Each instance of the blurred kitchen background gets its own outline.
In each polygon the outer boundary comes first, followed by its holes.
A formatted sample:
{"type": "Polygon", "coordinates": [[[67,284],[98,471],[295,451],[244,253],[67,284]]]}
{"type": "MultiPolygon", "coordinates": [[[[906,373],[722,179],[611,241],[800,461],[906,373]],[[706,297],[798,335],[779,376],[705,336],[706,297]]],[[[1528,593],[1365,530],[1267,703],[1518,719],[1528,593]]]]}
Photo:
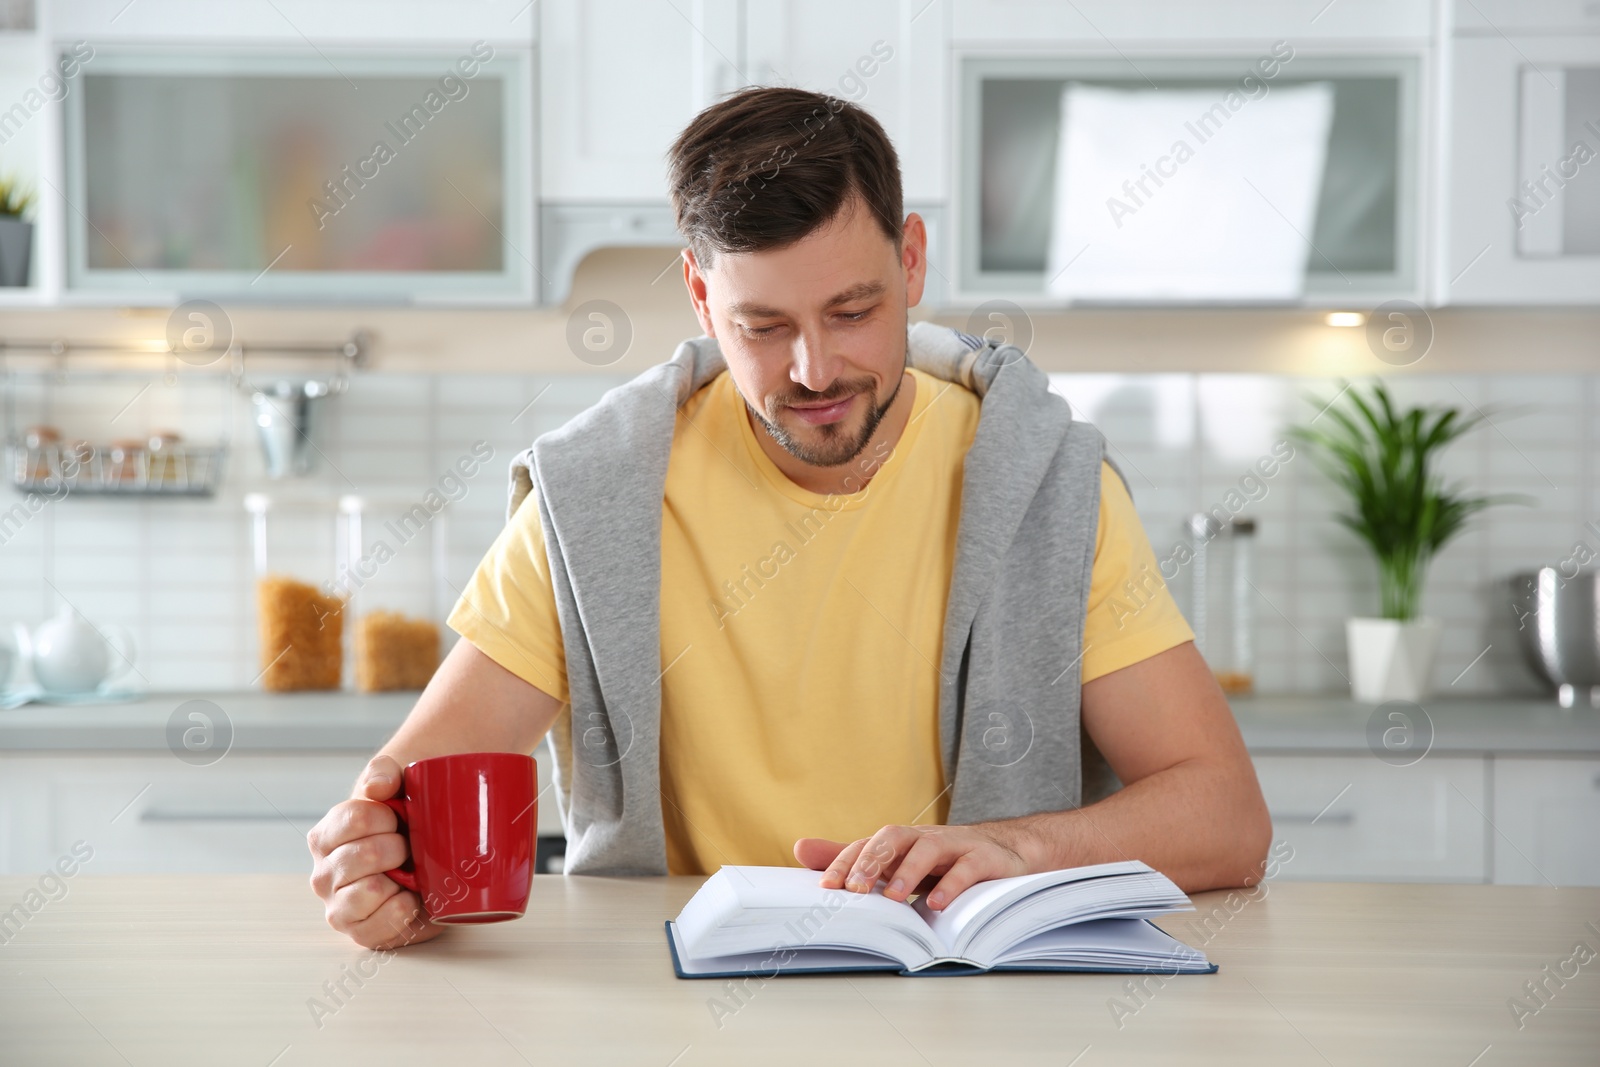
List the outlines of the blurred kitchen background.
{"type": "MultiPolygon", "coordinates": [[[[302,869],[305,832],[412,704],[416,679],[385,684],[378,630],[358,648],[357,621],[377,612],[441,655],[454,638],[442,620],[503,521],[512,455],[700,332],[684,296],[662,162],[668,143],[697,110],[744,84],[797,84],[860,102],[881,120],[900,152],[907,202],[930,226],[930,289],[914,315],[1018,343],[1110,442],[1166,576],[1228,684],[1282,836],[1297,846],[1281,877],[1600,884],[1600,652],[1593,567],[1600,535],[1600,3],[1460,0],[1059,4],[1042,0],[418,0],[316,4],[300,0],[0,0],[0,240],[0,351],[9,485],[0,488],[0,609],[10,710],[0,710],[0,872],[31,871],[83,836],[110,870],[302,869]],[[1486,420],[1441,455],[1442,473],[1466,492],[1519,497],[1476,515],[1429,569],[1420,609],[1438,622],[1437,653],[1420,688],[1353,701],[1348,621],[1381,613],[1373,554],[1334,518],[1349,505],[1290,431],[1378,378],[1400,405],[1443,405],[1486,420]],[[349,600],[329,679],[292,694],[258,580],[272,574],[349,600]]],[[[560,820],[548,790],[539,817],[550,869],[559,869],[560,820]]]]}

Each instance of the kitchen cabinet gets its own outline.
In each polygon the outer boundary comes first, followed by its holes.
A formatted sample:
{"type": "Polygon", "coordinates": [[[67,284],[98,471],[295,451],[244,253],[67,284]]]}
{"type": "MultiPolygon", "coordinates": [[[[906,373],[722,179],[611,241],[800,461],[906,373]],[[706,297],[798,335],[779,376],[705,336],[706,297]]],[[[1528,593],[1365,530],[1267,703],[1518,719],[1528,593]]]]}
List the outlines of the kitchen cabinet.
{"type": "MultiPolygon", "coordinates": [[[[900,155],[907,210],[922,213],[934,238],[941,238],[946,162],[945,19],[941,0],[930,5],[899,0],[823,0],[704,0],[683,4],[641,4],[636,0],[548,0],[540,5],[541,164],[541,300],[548,306],[565,301],[576,265],[593,249],[606,246],[682,246],[667,198],[667,153],[673,141],[699,111],[744,85],[788,85],[829,93],[858,103],[880,120],[900,155]]],[[[935,261],[924,302],[935,307],[944,295],[944,268],[935,261]]],[[[944,243],[934,243],[931,253],[941,255],[944,243]]]]}
{"type": "Polygon", "coordinates": [[[7,794],[22,806],[7,812],[8,837],[0,868],[9,874],[43,870],[81,839],[94,849],[94,858],[84,869],[94,873],[205,872],[309,872],[310,862],[304,835],[329,807],[349,795],[350,784],[367,761],[359,755],[298,755],[293,758],[232,754],[210,766],[190,766],[165,753],[158,755],[83,755],[4,758],[0,771],[8,783],[7,794]]]}
{"type": "Polygon", "coordinates": [[[548,202],[663,204],[667,197],[666,152],[680,131],[700,109],[740,84],[736,74],[742,49],[734,0],[693,0],[681,3],[640,4],[635,0],[544,0],[540,3],[541,195],[548,202]]]}
{"type": "Polygon", "coordinates": [[[680,4],[642,4],[634,0],[546,0],[541,5],[542,195],[548,202],[661,204],[667,200],[666,155],[673,140],[698,111],[744,85],[787,85],[827,92],[861,104],[880,120],[901,153],[908,200],[939,200],[943,193],[944,127],[943,61],[944,27],[941,6],[890,0],[702,0],[680,4]]]}
{"type": "MultiPolygon", "coordinates": [[[[9,753],[0,757],[0,874],[27,874],[45,870],[81,839],[94,849],[94,858],[84,869],[94,873],[310,873],[306,833],[332,805],[348,797],[351,783],[368,761],[366,752],[310,752],[286,753],[231,752],[215,763],[196,767],[165,753],[9,753]]],[[[549,759],[540,751],[539,837],[559,837],[562,831],[549,783],[549,759]]]]}
{"type": "Polygon", "coordinates": [[[1271,0],[1229,0],[1225,3],[1197,4],[1183,0],[1147,0],[1136,5],[1112,0],[1076,0],[1072,4],[1051,0],[935,0],[951,7],[951,35],[957,43],[1012,44],[1033,48],[1069,44],[1111,53],[1136,42],[1179,42],[1184,46],[1210,41],[1232,42],[1283,38],[1296,42],[1384,38],[1426,38],[1431,30],[1431,0],[1347,0],[1308,9],[1271,0]]]}
{"type": "Polygon", "coordinates": [[[944,4],[938,0],[746,0],[746,78],[751,84],[792,86],[826,92],[861,105],[881,122],[899,153],[906,201],[939,202],[945,197],[944,164],[946,145],[944,4]]]}
{"type": "Polygon", "coordinates": [[[1451,162],[1445,173],[1450,203],[1446,248],[1439,264],[1440,286],[1453,304],[1592,304],[1600,302],[1600,7],[1591,4],[1557,18],[1549,5],[1509,5],[1503,10],[1462,9],[1452,45],[1451,162]]]}
{"type": "Polygon", "coordinates": [[[479,43],[354,55],[297,46],[276,51],[102,45],[78,76],[82,87],[65,100],[67,288],[89,296],[162,304],[177,294],[228,297],[528,304],[535,298],[533,268],[519,249],[534,246],[531,51],[479,43]]]}
{"type": "MultiPolygon", "coordinates": [[[[1222,47],[1193,40],[1179,53],[1128,48],[1122,55],[1092,55],[1066,45],[1021,54],[962,45],[958,52],[960,117],[954,213],[958,293],[973,300],[997,298],[1058,305],[1064,298],[1047,296],[1053,264],[1050,246],[1063,183],[1059,175],[1065,91],[1069,85],[1085,85],[1137,96],[1153,89],[1195,92],[1202,98],[1194,113],[1213,117],[1171,127],[1173,157],[1121,160],[1117,144],[1100,145],[1139,185],[1082,192],[1082,202],[1116,204],[1131,215],[1160,187],[1143,185],[1152,164],[1170,179],[1183,180],[1179,163],[1199,152],[1228,116],[1254,100],[1290,86],[1329,85],[1333,104],[1327,143],[1309,233],[1282,218],[1307,251],[1301,300],[1314,305],[1359,306],[1396,298],[1420,299],[1424,261],[1422,176],[1428,171],[1425,92],[1430,60],[1424,43],[1401,45],[1354,55],[1301,42],[1222,47]],[[1265,80],[1254,71],[1272,70],[1265,80]]],[[[1160,294],[1129,291],[1118,302],[1161,303],[1160,294]]],[[[1094,271],[1092,240],[1080,252],[1092,252],[1079,269],[1094,271]]],[[[1161,276],[1165,261],[1156,258],[1145,273],[1161,276]]],[[[1077,260],[1052,271],[1057,277],[1077,260]]]]}
{"type": "Polygon", "coordinates": [[[1486,765],[1481,757],[1428,757],[1406,767],[1393,766],[1369,756],[1255,756],[1254,763],[1273,821],[1275,846],[1286,841],[1293,849],[1293,859],[1281,865],[1281,877],[1291,880],[1359,881],[1478,882],[1486,881],[1486,765]]]}
{"type": "Polygon", "coordinates": [[[178,42],[259,41],[303,46],[307,43],[365,45],[396,42],[435,44],[451,41],[532,42],[535,26],[534,7],[515,4],[458,4],[427,0],[342,0],[338,4],[311,0],[274,0],[270,3],[219,3],[197,0],[38,0],[39,27],[61,40],[178,42]]]}
{"type": "Polygon", "coordinates": [[[1494,844],[1493,881],[1502,884],[1577,886],[1600,886],[1600,759],[1516,759],[1494,758],[1494,844]]]}

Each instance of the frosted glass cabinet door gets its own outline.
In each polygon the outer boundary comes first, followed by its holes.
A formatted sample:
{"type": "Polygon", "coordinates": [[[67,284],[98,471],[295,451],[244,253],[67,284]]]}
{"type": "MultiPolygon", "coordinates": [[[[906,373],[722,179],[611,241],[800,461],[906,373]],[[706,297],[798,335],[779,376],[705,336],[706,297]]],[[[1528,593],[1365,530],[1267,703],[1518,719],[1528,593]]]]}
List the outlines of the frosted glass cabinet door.
{"type": "Polygon", "coordinates": [[[66,99],[68,282],[73,289],[154,299],[164,290],[193,295],[349,299],[527,300],[532,295],[532,269],[519,249],[532,247],[531,53],[480,41],[408,54],[330,52],[328,60],[309,50],[246,51],[152,48],[101,49],[79,77],[83,88],[66,99]]]}
{"type": "MultiPolygon", "coordinates": [[[[1424,67],[1419,55],[1329,56],[1295,52],[1284,59],[1281,48],[1269,82],[1253,74],[1261,56],[1137,56],[1138,75],[1122,59],[968,56],[961,59],[956,191],[960,286],[965,294],[1040,298],[1048,291],[1049,244],[1064,184],[1059,157],[1063,136],[1063,92],[1069,84],[1112,90],[1133,99],[1165,90],[1199,97],[1195,121],[1171,125],[1171,155],[1118,157],[1124,146],[1106,142],[1095,151],[1117,160],[1108,169],[1125,170],[1131,182],[1120,189],[1114,181],[1080,191],[1084,199],[1098,205],[1143,206],[1140,189],[1153,198],[1159,186],[1144,184],[1153,165],[1174,182],[1195,181],[1181,163],[1205,150],[1205,142],[1234,111],[1252,115],[1249,102],[1291,86],[1328,85],[1334,99],[1313,216],[1308,233],[1278,215],[1308,247],[1301,285],[1301,300],[1342,306],[1416,295],[1420,292],[1418,187],[1423,167],[1419,101],[1424,67]]],[[[1118,300],[1166,302],[1153,288],[1148,296],[1131,292],[1118,300]]],[[[1197,213],[1190,218],[1198,230],[1207,220],[1197,213]]]]}
{"type": "Polygon", "coordinates": [[[1451,164],[1445,173],[1452,190],[1447,252],[1440,266],[1449,302],[1467,304],[1600,304],[1600,35],[1502,37],[1495,33],[1455,39],[1451,164]]]}

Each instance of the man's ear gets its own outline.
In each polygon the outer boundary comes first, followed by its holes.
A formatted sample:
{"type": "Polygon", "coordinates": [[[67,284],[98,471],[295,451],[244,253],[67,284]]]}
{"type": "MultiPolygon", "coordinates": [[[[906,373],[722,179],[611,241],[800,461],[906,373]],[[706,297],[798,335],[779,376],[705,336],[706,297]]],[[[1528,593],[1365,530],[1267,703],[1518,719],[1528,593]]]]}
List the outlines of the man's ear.
{"type": "Polygon", "coordinates": [[[927,235],[924,220],[914,212],[908,215],[903,226],[901,246],[901,262],[906,278],[906,305],[907,309],[917,306],[921,301],[926,283],[927,267],[927,235]]]}
{"type": "Polygon", "coordinates": [[[692,249],[687,247],[680,252],[683,263],[683,275],[691,303],[703,333],[709,337],[716,337],[715,328],[709,308],[707,293],[707,281],[696,260],[692,249]]]}

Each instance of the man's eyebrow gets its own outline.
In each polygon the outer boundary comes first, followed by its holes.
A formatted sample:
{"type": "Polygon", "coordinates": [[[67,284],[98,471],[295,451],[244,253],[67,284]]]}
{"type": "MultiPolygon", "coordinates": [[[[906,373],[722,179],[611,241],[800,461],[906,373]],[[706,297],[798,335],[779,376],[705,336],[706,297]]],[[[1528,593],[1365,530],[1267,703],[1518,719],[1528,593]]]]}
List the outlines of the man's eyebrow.
{"type": "MultiPolygon", "coordinates": [[[[836,294],[824,304],[824,308],[831,308],[856,301],[879,296],[885,292],[886,286],[880,281],[857,283],[836,294]]],[[[736,302],[728,306],[728,312],[732,315],[755,318],[775,318],[784,316],[784,311],[764,305],[745,302],[736,302]]]]}
{"type": "Polygon", "coordinates": [[[880,281],[858,283],[849,287],[831,298],[824,306],[829,308],[881,295],[885,292],[886,286],[880,281]]]}

